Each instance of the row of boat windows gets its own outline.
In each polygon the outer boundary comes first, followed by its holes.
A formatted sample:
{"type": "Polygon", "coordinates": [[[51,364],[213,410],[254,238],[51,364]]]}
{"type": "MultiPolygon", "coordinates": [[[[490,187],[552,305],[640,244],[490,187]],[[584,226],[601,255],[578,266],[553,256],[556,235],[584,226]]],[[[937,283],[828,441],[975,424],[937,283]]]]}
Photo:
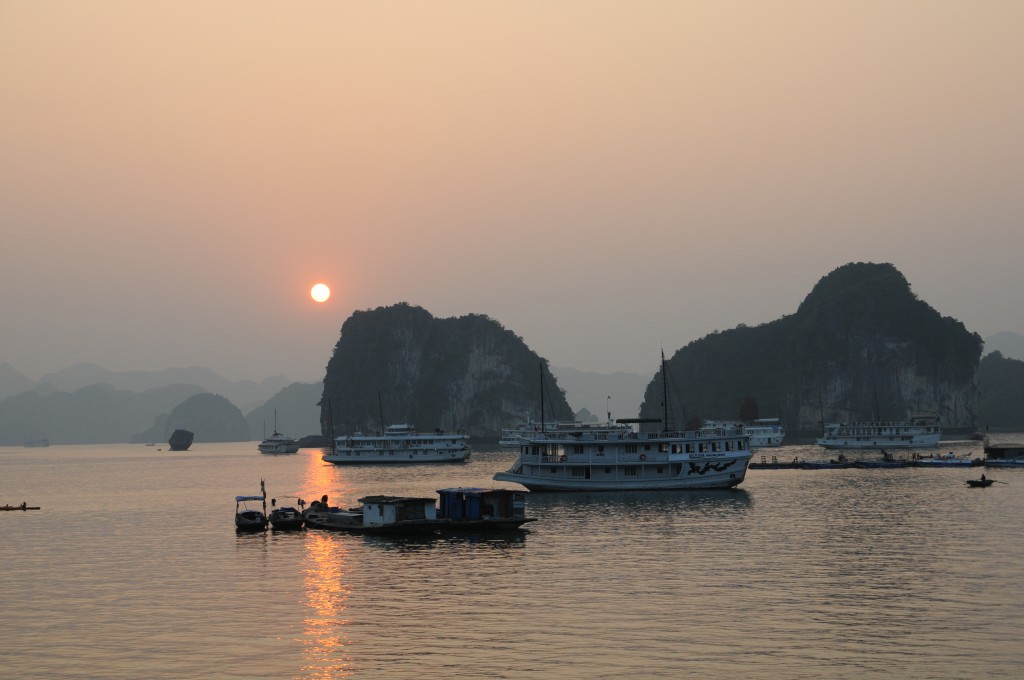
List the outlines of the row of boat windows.
{"type": "Polygon", "coordinates": [[[415,450],[354,450],[338,451],[337,455],[343,454],[350,457],[354,455],[359,456],[365,453],[370,453],[374,455],[381,455],[386,454],[392,456],[398,455],[405,456],[409,456],[419,454],[429,454],[436,453],[438,450],[420,450],[415,450]]]}
{"type": "MultiPolygon", "coordinates": [[[[663,442],[657,445],[647,444],[641,445],[632,443],[623,445],[622,450],[625,454],[634,454],[656,450],[661,453],[699,453],[746,450],[748,442],[744,439],[734,440],[703,442],[696,442],[681,444],[663,442]]],[[[585,454],[587,446],[581,445],[573,445],[565,446],[553,444],[549,445],[533,445],[530,452],[534,455],[563,455],[567,453],[576,454],[585,454]]],[[[605,446],[599,444],[596,448],[597,455],[605,455],[605,446]]]]}

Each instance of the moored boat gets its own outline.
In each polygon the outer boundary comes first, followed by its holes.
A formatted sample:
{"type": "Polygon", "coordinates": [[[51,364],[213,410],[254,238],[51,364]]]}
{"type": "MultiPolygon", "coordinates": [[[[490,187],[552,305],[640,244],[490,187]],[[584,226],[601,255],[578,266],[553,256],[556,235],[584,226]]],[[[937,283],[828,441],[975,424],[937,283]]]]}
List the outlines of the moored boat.
{"type": "Polygon", "coordinates": [[[676,431],[669,428],[668,387],[666,363],[662,354],[663,418],[617,419],[617,423],[629,425],[629,429],[598,437],[592,433],[541,432],[520,442],[518,459],[509,470],[495,474],[492,479],[520,484],[532,491],[600,491],[716,489],[732,488],[743,481],[751,455],[748,436],[735,431],[676,431]],[[642,432],[632,429],[647,423],[660,423],[664,429],[657,432],[642,432]]]}
{"type": "Polygon", "coordinates": [[[772,455],[770,461],[766,460],[766,456],[762,455],[759,462],[749,462],[748,469],[800,469],[805,464],[800,461],[798,457],[794,457],[791,461],[779,461],[777,456],[772,455]]]}
{"type": "Polygon", "coordinates": [[[831,449],[863,449],[894,448],[899,449],[936,447],[941,437],[941,429],[937,419],[931,416],[914,416],[908,421],[843,423],[825,423],[823,436],[815,440],[818,445],[831,449]]]}
{"type": "Polygon", "coordinates": [[[320,501],[314,501],[304,513],[306,524],[312,528],[346,531],[354,533],[385,535],[424,535],[436,533],[444,523],[437,518],[437,508],[434,498],[375,495],[358,499],[362,506],[356,508],[344,509],[328,505],[326,496],[320,501]]]}
{"type": "Polygon", "coordinates": [[[243,532],[262,531],[267,528],[268,522],[266,511],[266,496],[264,480],[261,479],[261,495],[242,495],[236,496],[235,523],[236,531],[243,532]],[[255,502],[261,503],[261,507],[252,507],[255,502]]]}
{"type": "Polygon", "coordinates": [[[1020,467],[1024,466],[1024,444],[1016,443],[1005,443],[1003,444],[986,444],[984,447],[985,458],[984,459],[984,465],[988,467],[1020,467]]]}
{"type": "MultiPolygon", "coordinates": [[[[271,511],[268,518],[271,528],[275,530],[296,530],[303,528],[304,520],[302,512],[298,509],[292,506],[278,505],[278,498],[271,498],[271,511]]],[[[301,499],[296,499],[299,500],[301,506],[301,499]]]]}
{"type": "MultiPolygon", "coordinates": [[[[533,491],[570,491],[685,489],[722,489],[734,487],[742,482],[751,456],[748,437],[735,433],[721,435],[690,431],[630,432],[612,434],[603,439],[595,439],[584,434],[579,436],[544,433],[523,441],[520,446],[518,459],[509,470],[494,475],[494,480],[518,483],[533,491]]],[[[621,419],[623,423],[648,422],[644,419],[621,419]]]]}
{"type": "Polygon", "coordinates": [[[972,479],[970,480],[966,480],[966,485],[969,487],[978,488],[982,488],[990,486],[994,483],[995,480],[987,479],[983,477],[977,480],[972,479]]]}
{"type": "Polygon", "coordinates": [[[432,432],[417,432],[413,426],[408,424],[394,424],[386,427],[382,433],[367,435],[358,432],[352,435],[335,439],[333,450],[323,455],[322,460],[337,464],[368,463],[416,463],[463,462],[470,456],[470,450],[466,434],[462,432],[447,432],[439,429],[432,432]]]}
{"type": "Polygon", "coordinates": [[[922,467],[969,467],[983,464],[981,460],[962,456],[957,456],[952,451],[947,454],[933,455],[926,455],[914,454],[910,464],[922,467]]]}
{"type": "Polygon", "coordinates": [[[442,523],[441,528],[446,530],[469,531],[506,531],[519,529],[524,524],[536,520],[525,515],[525,492],[506,489],[490,489],[466,487],[438,489],[439,503],[437,517],[442,523]]]}
{"type": "Polygon", "coordinates": [[[750,437],[750,449],[777,447],[782,446],[785,438],[785,429],[778,418],[760,418],[749,422],[718,420],[711,420],[703,422],[702,429],[715,430],[735,430],[750,437]]]}

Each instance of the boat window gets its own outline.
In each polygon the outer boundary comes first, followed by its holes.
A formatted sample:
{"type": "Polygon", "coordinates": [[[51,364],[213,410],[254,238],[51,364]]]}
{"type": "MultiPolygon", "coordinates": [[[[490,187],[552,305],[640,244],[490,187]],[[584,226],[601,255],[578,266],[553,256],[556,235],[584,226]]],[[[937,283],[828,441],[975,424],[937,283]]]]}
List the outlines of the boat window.
{"type": "Polygon", "coordinates": [[[624,476],[632,476],[634,477],[638,475],[638,470],[637,466],[625,466],[623,469],[624,476]]]}
{"type": "Polygon", "coordinates": [[[638,452],[638,447],[636,443],[632,444],[625,444],[625,453],[629,454],[630,453],[634,454],[638,452]]]}
{"type": "Polygon", "coordinates": [[[703,453],[707,451],[707,447],[706,443],[702,442],[701,441],[698,445],[698,452],[703,453]]]}
{"type": "Polygon", "coordinates": [[[667,453],[669,450],[669,445],[666,443],[661,443],[659,446],[659,452],[663,453],[667,453]]]}
{"type": "Polygon", "coordinates": [[[692,443],[687,443],[685,446],[685,452],[688,453],[694,453],[694,444],[692,443]]]}
{"type": "Polygon", "coordinates": [[[726,440],[725,445],[725,451],[731,451],[732,449],[732,443],[726,440]]]}

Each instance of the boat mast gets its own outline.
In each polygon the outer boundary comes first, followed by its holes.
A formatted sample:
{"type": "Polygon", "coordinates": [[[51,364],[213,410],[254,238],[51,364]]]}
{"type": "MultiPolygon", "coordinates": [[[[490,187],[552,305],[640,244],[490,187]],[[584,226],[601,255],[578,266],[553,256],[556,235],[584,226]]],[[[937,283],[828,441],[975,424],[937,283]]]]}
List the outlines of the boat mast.
{"type": "Polygon", "coordinates": [[[544,396],[544,376],[543,363],[539,362],[540,384],[540,404],[541,426],[541,433],[545,432],[544,396]]]}
{"type": "Polygon", "coordinates": [[[666,363],[663,348],[661,351],[661,364],[663,388],[663,431],[669,431],[668,410],[668,400],[667,377],[666,363]]]}
{"type": "Polygon", "coordinates": [[[382,436],[385,431],[385,427],[383,414],[381,393],[378,389],[378,401],[380,424],[381,427],[380,432],[382,436]]]}

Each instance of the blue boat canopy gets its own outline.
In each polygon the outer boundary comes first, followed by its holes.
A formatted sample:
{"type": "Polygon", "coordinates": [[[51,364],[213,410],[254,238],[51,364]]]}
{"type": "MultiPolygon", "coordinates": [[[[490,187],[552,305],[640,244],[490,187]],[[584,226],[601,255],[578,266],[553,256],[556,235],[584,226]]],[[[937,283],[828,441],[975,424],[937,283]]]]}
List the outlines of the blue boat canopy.
{"type": "Polygon", "coordinates": [[[263,501],[265,497],[261,496],[236,496],[236,502],[247,501],[263,501]]]}

